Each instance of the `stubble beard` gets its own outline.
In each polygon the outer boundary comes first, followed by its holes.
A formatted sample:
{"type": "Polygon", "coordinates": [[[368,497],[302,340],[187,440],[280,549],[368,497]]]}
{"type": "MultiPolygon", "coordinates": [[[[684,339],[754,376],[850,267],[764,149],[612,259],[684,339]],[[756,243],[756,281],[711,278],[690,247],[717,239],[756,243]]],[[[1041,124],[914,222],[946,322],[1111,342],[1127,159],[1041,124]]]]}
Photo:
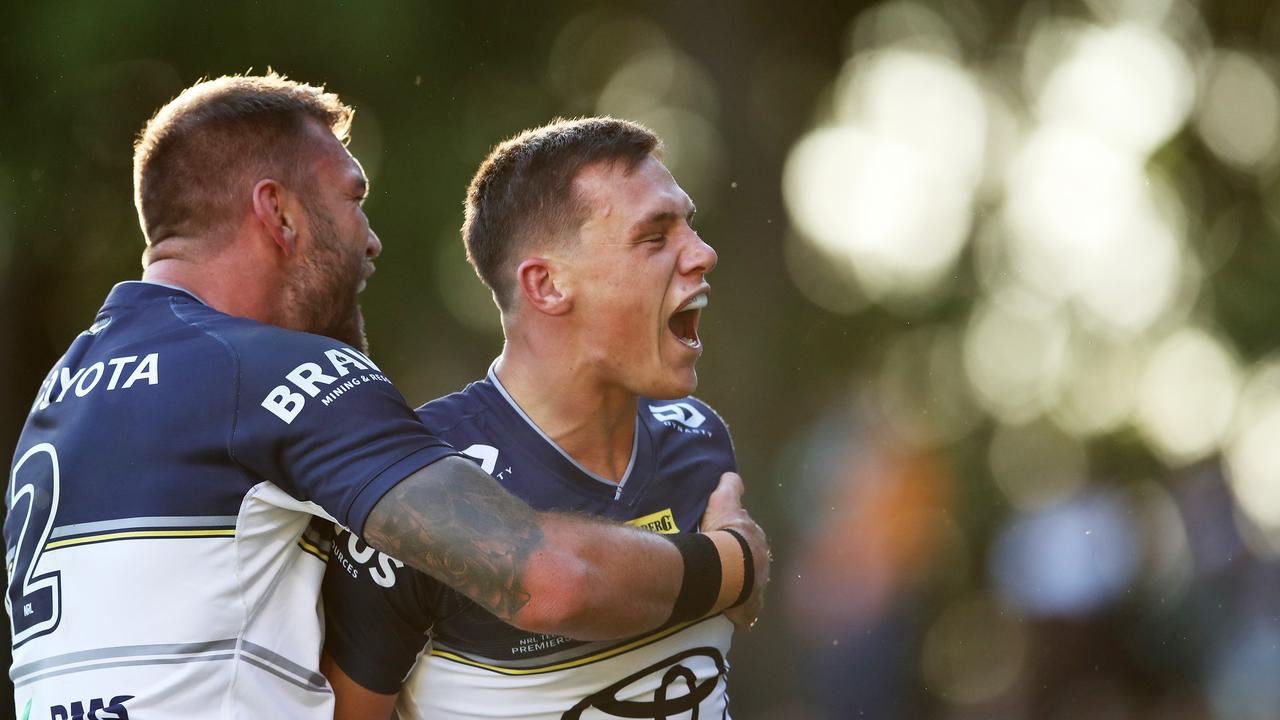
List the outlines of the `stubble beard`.
{"type": "Polygon", "coordinates": [[[313,243],[310,253],[303,258],[288,282],[288,302],[298,327],[304,331],[329,337],[352,346],[367,354],[368,346],[361,309],[358,300],[359,286],[363,277],[363,257],[343,250],[334,220],[320,209],[306,207],[313,243]]]}

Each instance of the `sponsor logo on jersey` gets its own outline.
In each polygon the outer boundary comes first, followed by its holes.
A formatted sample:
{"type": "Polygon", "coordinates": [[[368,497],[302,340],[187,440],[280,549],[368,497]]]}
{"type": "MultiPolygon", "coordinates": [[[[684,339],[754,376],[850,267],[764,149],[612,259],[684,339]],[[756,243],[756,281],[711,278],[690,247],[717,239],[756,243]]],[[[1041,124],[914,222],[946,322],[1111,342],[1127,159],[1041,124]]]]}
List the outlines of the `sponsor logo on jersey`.
{"type": "Polygon", "coordinates": [[[707,437],[711,437],[711,431],[701,427],[707,419],[693,404],[685,402],[663,405],[650,405],[649,409],[655,419],[659,420],[668,427],[683,433],[702,435],[707,437]]]}
{"type": "Polygon", "coordinates": [[[464,455],[479,461],[484,472],[490,474],[500,481],[505,479],[510,475],[514,474],[512,466],[502,467],[498,466],[499,451],[495,446],[484,444],[474,444],[460,451],[464,455]]]}
{"type": "Polygon", "coordinates": [[[53,404],[60,403],[67,399],[70,392],[73,397],[83,397],[102,387],[106,391],[127,390],[140,383],[155,385],[159,382],[158,372],[159,353],[150,353],[140,358],[136,355],[122,356],[94,363],[86,367],[74,369],[67,367],[54,367],[41,385],[33,411],[45,410],[53,404]]]}
{"type": "Polygon", "coordinates": [[[384,588],[394,587],[396,580],[395,570],[405,567],[405,563],[387,555],[366,544],[355,534],[347,533],[348,541],[345,553],[339,542],[331,550],[341,566],[354,578],[360,578],[360,572],[363,568],[371,580],[376,584],[384,588]],[[376,562],[372,562],[376,557],[376,562]]]}
{"type": "Polygon", "coordinates": [[[626,522],[626,524],[661,534],[675,534],[681,532],[676,524],[671,507],[626,522]]]}
{"type": "Polygon", "coordinates": [[[498,449],[492,445],[480,444],[474,444],[460,451],[461,453],[480,462],[482,468],[485,473],[492,474],[496,467],[499,454],[498,449]]]}
{"type": "Polygon", "coordinates": [[[136,696],[132,695],[120,695],[111,697],[109,701],[102,698],[93,698],[86,703],[81,701],[73,701],[65,705],[55,705],[50,707],[50,720],[77,720],[81,719],[92,720],[128,720],[130,716],[123,704],[136,696]]]}
{"type": "Polygon", "coordinates": [[[291,424],[305,406],[308,398],[315,398],[325,391],[319,402],[328,407],[343,394],[361,384],[372,382],[391,382],[367,356],[351,348],[335,348],[324,352],[324,364],[332,367],[333,374],[327,373],[325,366],[317,362],[304,362],[286,373],[285,380],[290,384],[281,384],[272,389],[262,401],[261,406],[271,412],[287,424],[291,424]],[[353,375],[353,369],[359,371],[375,371],[353,375]]]}
{"type": "Polygon", "coordinates": [[[684,651],[640,670],[584,698],[562,716],[562,720],[580,720],[588,710],[594,709],[610,718],[646,718],[663,719],[689,716],[695,719],[699,717],[700,705],[711,696],[721,683],[726,671],[725,661],[718,649],[711,647],[696,647],[684,651]],[[620,692],[624,694],[630,686],[651,675],[661,677],[661,682],[654,691],[652,701],[618,698],[620,692]],[[715,665],[716,675],[699,681],[696,673],[683,663],[696,659],[710,659],[715,665]],[[676,697],[668,697],[669,692],[676,697]]]}

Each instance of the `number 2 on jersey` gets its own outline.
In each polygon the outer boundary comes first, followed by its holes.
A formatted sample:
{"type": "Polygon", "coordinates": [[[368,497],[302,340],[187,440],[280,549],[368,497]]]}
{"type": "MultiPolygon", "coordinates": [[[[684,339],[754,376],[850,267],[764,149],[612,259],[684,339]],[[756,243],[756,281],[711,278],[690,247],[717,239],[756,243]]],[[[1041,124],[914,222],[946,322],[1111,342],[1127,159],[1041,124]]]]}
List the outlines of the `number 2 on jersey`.
{"type": "Polygon", "coordinates": [[[53,632],[60,621],[61,581],[59,570],[39,575],[35,573],[57,513],[60,487],[60,478],[57,454],[53,444],[42,443],[27,450],[13,467],[10,483],[10,526],[19,527],[17,539],[6,538],[15,548],[5,601],[12,624],[12,642],[15,649],[31,639],[53,632]]]}

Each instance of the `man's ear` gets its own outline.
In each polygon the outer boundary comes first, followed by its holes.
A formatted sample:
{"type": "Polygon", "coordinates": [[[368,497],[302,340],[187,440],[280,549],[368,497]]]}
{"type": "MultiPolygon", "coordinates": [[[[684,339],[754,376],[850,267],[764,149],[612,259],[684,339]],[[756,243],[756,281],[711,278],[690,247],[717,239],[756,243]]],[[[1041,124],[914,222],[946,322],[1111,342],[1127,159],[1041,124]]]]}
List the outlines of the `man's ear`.
{"type": "Polygon", "coordinates": [[[562,315],[572,309],[572,291],[564,282],[553,261],[543,257],[530,257],[521,262],[516,271],[516,277],[519,290],[529,304],[540,312],[550,315],[562,315]]]}
{"type": "Polygon", "coordinates": [[[252,197],[254,214],[265,232],[269,235],[284,255],[289,256],[296,252],[298,236],[297,214],[287,192],[278,181],[268,178],[259,181],[254,185],[252,197]]]}

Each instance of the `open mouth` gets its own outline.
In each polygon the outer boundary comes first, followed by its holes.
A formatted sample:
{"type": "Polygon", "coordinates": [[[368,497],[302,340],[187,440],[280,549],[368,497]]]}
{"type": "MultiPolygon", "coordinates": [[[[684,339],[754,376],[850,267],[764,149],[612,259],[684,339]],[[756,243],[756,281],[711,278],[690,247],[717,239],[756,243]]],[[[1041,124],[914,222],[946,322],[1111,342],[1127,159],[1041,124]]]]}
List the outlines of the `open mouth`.
{"type": "Polygon", "coordinates": [[[668,321],[669,328],[677,340],[688,347],[696,349],[701,347],[701,343],[697,333],[697,328],[701,310],[708,304],[708,296],[706,292],[701,292],[688,300],[668,321]]]}

